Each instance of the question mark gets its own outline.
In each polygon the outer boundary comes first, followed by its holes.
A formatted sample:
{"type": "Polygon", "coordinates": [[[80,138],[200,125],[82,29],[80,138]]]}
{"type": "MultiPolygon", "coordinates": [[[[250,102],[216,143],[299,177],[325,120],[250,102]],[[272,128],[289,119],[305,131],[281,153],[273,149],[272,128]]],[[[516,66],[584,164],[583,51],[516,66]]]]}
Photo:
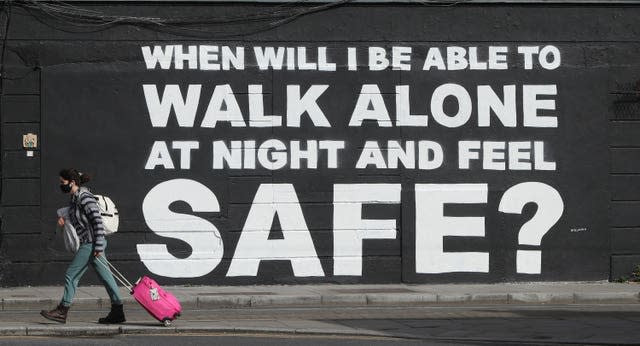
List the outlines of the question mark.
{"type": "MultiPolygon", "coordinates": [[[[518,244],[540,246],[543,236],[555,225],[562,215],[564,210],[564,203],[558,191],[552,187],[546,184],[538,182],[526,182],[515,185],[507,190],[504,194],[499,205],[499,211],[504,213],[521,214],[525,205],[532,202],[537,204],[538,208],[534,216],[520,228],[518,236],[518,244]]],[[[517,273],[534,274],[541,274],[541,250],[517,250],[516,257],[516,265],[517,273]]]]}

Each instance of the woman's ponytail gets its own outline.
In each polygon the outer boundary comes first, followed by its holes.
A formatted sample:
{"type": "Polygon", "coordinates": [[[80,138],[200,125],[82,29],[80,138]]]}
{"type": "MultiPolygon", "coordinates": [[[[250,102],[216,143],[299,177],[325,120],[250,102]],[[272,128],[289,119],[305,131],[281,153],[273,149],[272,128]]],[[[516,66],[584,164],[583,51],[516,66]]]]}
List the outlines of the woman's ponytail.
{"type": "Polygon", "coordinates": [[[91,180],[91,176],[90,175],[86,173],[78,172],[79,178],[79,185],[83,185],[91,180]]]}
{"type": "Polygon", "coordinates": [[[71,168],[67,169],[63,169],[59,172],[59,176],[63,178],[65,180],[71,181],[75,181],[78,186],[81,186],[85,184],[91,180],[91,176],[89,174],[85,173],[79,172],[75,169],[71,168]]]}

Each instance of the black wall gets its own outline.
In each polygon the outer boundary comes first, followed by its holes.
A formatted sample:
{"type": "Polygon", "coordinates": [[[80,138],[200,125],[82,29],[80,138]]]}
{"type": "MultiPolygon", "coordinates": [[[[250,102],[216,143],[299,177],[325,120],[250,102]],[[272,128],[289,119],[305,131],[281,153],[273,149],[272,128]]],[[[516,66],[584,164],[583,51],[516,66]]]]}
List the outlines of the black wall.
{"type": "MultiPolygon", "coordinates": [[[[346,282],[482,282],[616,279],[628,275],[639,260],[636,209],[640,204],[637,126],[640,34],[637,22],[640,6],[476,5],[445,7],[358,4],[342,6],[307,15],[273,28],[264,23],[229,25],[78,27],[14,5],[5,48],[5,77],[1,96],[2,136],[2,231],[0,241],[0,282],[3,286],[59,284],[71,255],[64,252],[59,235],[54,234],[55,210],[69,201],[59,192],[57,172],[61,167],[76,167],[95,176],[90,189],[111,196],[121,212],[120,231],[107,239],[110,259],[131,277],[145,273],[161,277],[162,283],[225,284],[346,282]],[[248,123],[249,84],[262,85],[265,114],[282,115],[286,124],[287,85],[300,85],[303,92],[313,85],[329,85],[317,102],[332,127],[315,127],[305,114],[300,127],[232,127],[226,122],[207,129],[200,126],[215,86],[229,84],[248,123]],[[212,141],[254,140],[259,144],[266,140],[344,140],[337,168],[327,168],[327,154],[319,153],[318,169],[212,169],[212,141]],[[483,218],[484,235],[468,234],[443,238],[443,250],[454,258],[437,264],[440,273],[417,273],[416,254],[433,253],[440,246],[433,238],[416,248],[416,219],[436,212],[415,203],[435,200],[438,191],[424,192],[423,199],[415,198],[422,184],[474,184],[443,187],[446,194],[461,188],[460,198],[473,202],[447,203],[442,212],[448,217],[483,218]],[[364,191],[387,186],[389,191],[372,197],[360,192],[344,196],[368,200],[362,208],[362,219],[396,220],[394,239],[370,239],[362,241],[362,274],[336,275],[334,263],[359,262],[358,254],[336,260],[335,234],[352,230],[335,219],[347,217],[340,210],[360,210],[347,200],[336,201],[335,184],[374,184],[364,191]],[[459,168],[457,146],[460,141],[544,141],[544,159],[557,163],[555,170],[485,170],[481,161],[473,161],[469,170],[459,168]],[[218,71],[146,69],[141,46],[180,45],[245,47],[245,70],[218,71]],[[443,147],[445,156],[442,166],[434,170],[354,168],[367,140],[379,141],[384,156],[398,149],[387,148],[387,141],[435,141],[443,147]],[[392,121],[396,113],[396,85],[410,85],[412,114],[430,114],[428,127],[385,127],[372,121],[349,127],[349,122],[363,84],[378,84],[392,121]],[[194,127],[180,127],[173,111],[165,127],[152,127],[142,85],[178,84],[184,94],[189,83],[203,86],[194,127]],[[428,47],[477,46],[481,59],[489,46],[508,46],[508,70],[421,71],[428,47]],[[260,70],[252,53],[255,46],[307,47],[312,61],[317,47],[325,47],[337,71],[260,70]],[[446,83],[456,83],[470,92],[473,108],[469,122],[451,129],[435,122],[428,106],[434,89],[446,83]],[[516,86],[517,127],[505,127],[492,115],[490,127],[478,127],[477,85],[490,85],[501,97],[504,85],[516,86]],[[268,240],[273,259],[262,260],[256,275],[229,276],[232,260],[243,270],[266,246],[257,245],[244,260],[236,252],[241,233],[252,234],[246,223],[251,209],[257,221],[271,225],[268,240]],[[555,100],[555,110],[538,113],[557,118],[557,128],[524,127],[522,93],[524,85],[556,85],[558,94],[538,98],[555,100]],[[143,215],[144,199],[155,186],[183,178],[203,185],[200,195],[186,190],[192,185],[184,184],[171,192],[170,210],[183,215],[176,220],[155,220],[163,214],[143,215]],[[191,169],[181,169],[179,152],[170,148],[175,169],[144,169],[154,141],[184,141],[199,141],[200,148],[191,155],[191,169]],[[369,71],[366,59],[367,47],[412,47],[411,70],[369,71]],[[165,243],[174,260],[156,261],[165,269],[174,265],[194,268],[209,263],[213,269],[203,275],[163,275],[143,262],[137,245],[165,243]],[[517,49],[522,46],[554,46],[561,52],[562,64],[555,69],[525,68],[517,49]],[[559,214],[537,245],[519,244],[518,235],[522,225],[549,206],[559,214]],[[521,183],[542,183],[514,194],[524,199],[522,213],[499,212],[506,192],[521,183]],[[517,271],[518,250],[542,251],[538,273],[517,271]],[[267,193],[267,200],[254,204],[257,190],[269,184],[285,189],[293,185],[299,205],[282,199],[285,193],[267,193]],[[470,251],[488,255],[487,270],[447,270],[447,262],[471,268],[476,264],[461,260],[470,251]],[[155,233],[149,221],[184,229],[197,240],[185,241],[155,233]],[[40,146],[30,158],[22,147],[22,134],[38,133],[40,146]],[[358,48],[358,71],[347,70],[347,47],[358,48]],[[218,250],[187,263],[195,247],[218,250]],[[546,186],[560,195],[561,206],[550,204],[546,186]],[[290,213],[273,218],[267,211],[275,205],[290,213]],[[208,224],[195,227],[187,215],[195,215],[208,224]],[[295,245],[284,250],[276,244],[293,238],[295,245]],[[220,208],[214,208],[206,189],[213,191],[220,208]],[[317,274],[318,263],[324,275],[303,276],[304,269],[317,274]],[[302,211],[304,226],[292,221],[302,211]],[[317,256],[308,256],[310,243],[317,256]],[[207,232],[212,224],[220,233],[207,232]]],[[[243,16],[274,11],[274,4],[86,4],[79,5],[108,13],[174,18],[196,16],[243,16]]],[[[427,216],[420,231],[430,235],[438,226],[427,216]]],[[[448,114],[455,114],[459,107],[449,99],[444,105],[448,114]]],[[[369,232],[387,229],[377,224],[369,232]]],[[[502,205],[517,209],[513,200],[502,205]]],[[[86,282],[98,282],[91,273],[86,282]]]]}

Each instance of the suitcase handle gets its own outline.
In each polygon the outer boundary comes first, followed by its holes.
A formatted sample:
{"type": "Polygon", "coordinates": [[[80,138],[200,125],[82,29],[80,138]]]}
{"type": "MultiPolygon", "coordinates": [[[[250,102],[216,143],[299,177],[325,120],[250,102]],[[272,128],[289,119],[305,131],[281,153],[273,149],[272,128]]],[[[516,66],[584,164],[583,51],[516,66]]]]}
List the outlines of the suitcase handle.
{"type": "Polygon", "coordinates": [[[114,277],[115,278],[126,288],[132,293],[133,291],[132,292],[133,285],[127,280],[125,276],[116,269],[105,257],[100,255],[96,257],[97,261],[100,263],[111,272],[114,277]]]}

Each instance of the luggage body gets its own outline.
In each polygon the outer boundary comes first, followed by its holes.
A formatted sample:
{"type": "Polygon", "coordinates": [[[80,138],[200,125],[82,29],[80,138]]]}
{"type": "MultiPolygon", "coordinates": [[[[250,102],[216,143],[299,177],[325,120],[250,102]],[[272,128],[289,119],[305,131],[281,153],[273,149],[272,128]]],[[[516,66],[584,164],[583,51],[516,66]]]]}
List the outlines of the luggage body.
{"type": "Polygon", "coordinates": [[[113,275],[122,285],[126,287],[137,302],[151,315],[166,326],[170,326],[171,322],[181,315],[182,309],[181,305],[177,298],[172,294],[164,289],[152,279],[146,276],[141,277],[135,284],[131,284],[104,256],[99,256],[98,260],[102,265],[110,269],[113,275]]]}
{"type": "Polygon", "coordinates": [[[131,293],[137,302],[155,318],[159,321],[167,325],[172,321],[179,317],[182,311],[181,305],[174,295],[164,290],[152,279],[146,276],[143,276],[132,286],[131,293]]]}

